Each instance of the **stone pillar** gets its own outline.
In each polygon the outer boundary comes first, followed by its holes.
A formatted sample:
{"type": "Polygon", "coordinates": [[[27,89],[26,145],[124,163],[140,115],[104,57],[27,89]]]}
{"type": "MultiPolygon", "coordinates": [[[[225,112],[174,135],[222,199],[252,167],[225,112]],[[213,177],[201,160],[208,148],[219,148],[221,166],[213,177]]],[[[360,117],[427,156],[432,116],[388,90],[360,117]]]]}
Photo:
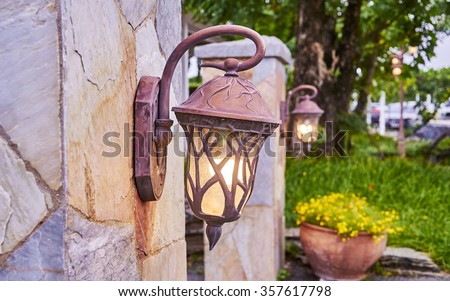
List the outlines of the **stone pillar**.
{"type": "MultiPolygon", "coordinates": [[[[183,157],[176,153],[174,142],[169,148],[166,188],[160,202],[142,204],[138,198],[133,179],[132,140],[133,122],[133,103],[138,81],[142,75],[161,76],[166,59],[181,39],[181,1],[145,0],[35,0],[23,1],[3,0],[0,11],[0,99],[0,279],[29,280],[186,280],[186,248],[184,238],[184,199],[183,174],[178,167],[183,165],[183,157]]],[[[182,83],[181,68],[177,69],[172,82],[171,105],[176,105],[182,101],[182,83]]]]}
{"type": "MultiPolygon", "coordinates": [[[[284,187],[285,153],[284,143],[280,143],[279,128],[265,143],[260,155],[253,193],[239,220],[235,222],[224,225],[221,239],[214,249],[210,252],[205,237],[205,280],[275,280],[279,269],[282,265],[284,244],[284,187]]],[[[280,117],[280,102],[285,100],[286,80],[285,64],[290,63],[291,59],[289,50],[280,40],[274,37],[263,37],[267,47],[266,56],[259,65],[250,70],[240,73],[241,76],[253,82],[275,116],[280,117]]],[[[248,58],[254,54],[255,48],[252,42],[248,40],[235,41],[211,44],[195,48],[195,56],[206,61],[222,60],[229,57],[248,58]]],[[[203,71],[203,83],[219,75],[223,75],[222,71],[206,67],[203,71]]]]}

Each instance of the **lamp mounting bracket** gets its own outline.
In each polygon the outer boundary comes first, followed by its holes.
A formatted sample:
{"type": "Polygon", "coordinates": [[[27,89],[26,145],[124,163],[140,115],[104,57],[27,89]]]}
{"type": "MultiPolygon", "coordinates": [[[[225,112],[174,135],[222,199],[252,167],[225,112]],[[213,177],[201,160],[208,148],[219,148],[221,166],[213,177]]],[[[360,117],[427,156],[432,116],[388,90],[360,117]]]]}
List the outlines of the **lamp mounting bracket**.
{"type": "Polygon", "coordinates": [[[142,76],[139,82],[134,105],[135,114],[134,137],[134,174],[138,193],[141,200],[146,201],[158,200],[162,194],[166,172],[166,148],[158,148],[158,141],[154,138],[156,130],[158,104],[159,78],[150,76],[142,76]]]}

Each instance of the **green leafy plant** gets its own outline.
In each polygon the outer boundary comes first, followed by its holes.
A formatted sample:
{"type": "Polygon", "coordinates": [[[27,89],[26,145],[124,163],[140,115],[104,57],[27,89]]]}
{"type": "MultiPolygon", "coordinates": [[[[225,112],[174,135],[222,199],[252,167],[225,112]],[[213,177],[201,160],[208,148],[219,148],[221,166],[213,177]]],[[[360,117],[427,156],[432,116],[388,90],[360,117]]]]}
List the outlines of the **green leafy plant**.
{"type": "Polygon", "coordinates": [[[283,268],[281,268],[278,272],[277,277],[277,281],[282,281],[286,280],[286,278],[290,275],[289,271],[283,268]]]}

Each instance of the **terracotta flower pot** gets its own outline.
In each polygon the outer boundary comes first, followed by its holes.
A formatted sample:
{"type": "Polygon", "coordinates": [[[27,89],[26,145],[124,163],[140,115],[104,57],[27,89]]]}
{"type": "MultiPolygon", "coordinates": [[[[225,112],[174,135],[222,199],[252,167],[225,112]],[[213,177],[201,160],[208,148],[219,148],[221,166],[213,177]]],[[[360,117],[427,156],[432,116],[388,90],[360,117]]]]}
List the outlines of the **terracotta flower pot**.
{"type": "Polygon", "coordinates": [[[342,238],[338,236],[336,231],[307,223],[302,223],[300,229],[300,239],[302,246],[315,274],[323,279],[330,280],[359,280],[365,277],[369,268],[381,257],[386,246],[387,239],[387,235],[377,244],[369,233],[361,233],[357,236],[342,243],[342,238]]]}

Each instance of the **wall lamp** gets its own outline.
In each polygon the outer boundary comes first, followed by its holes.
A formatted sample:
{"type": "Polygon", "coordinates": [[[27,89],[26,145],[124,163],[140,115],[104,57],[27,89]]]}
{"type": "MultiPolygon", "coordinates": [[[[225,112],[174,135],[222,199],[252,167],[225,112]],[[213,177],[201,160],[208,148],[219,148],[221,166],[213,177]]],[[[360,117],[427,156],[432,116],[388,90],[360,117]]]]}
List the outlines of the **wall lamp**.
{"type": "MultiPolygon", "coordinates": [[[[313,91],[311,94],[304,94],[298,97],[298,101],[294,109],[290,114],[290,117],[292,121],[294,134],[292,138],[294,142],[299,141],[305,143],[316,142],[318,129],[319,119],[324,112],[313,100],[317,96],[318,92],[316,87],[309,85],[300,85],[289,91],[287,99],[285,103],[285,109],[289,105],[294,94],[300,91],[307,90],[313,91]]],[[[286,111],[283,115],[286,119],[288,115],[286,111]]]]}
{"type": "Polygon", "coordinates": [[[171,126],[174,122],[169,119],[169,96],[171,79],[177,64],[184,53],[202,40],[218,35],[240,35],[248,38],[256,44],[256,51],[253,57],[242,62],[234,58],[228,58],[222,63],[214,62],[204,63],[200,67],[213,67],[225,71],[224,75],[215,78],[203,84],[182,104],[172,109],[185,132],[187,144],[187,159],[185,167],[185,191],[186,197],[194,214],[207,223],[206,232],[211,250],[220,238],[223,224],[238,219],[251,194],[255,178],[259,152],[266,138],[281,124],[270,112],[265,102],[252,83],[238,76],[238,72],[252,68],[262,60],[265,54],[265,46],[260,34],[248,28],[234,25],[220,25],[201,30],[184,39],[174,50],[168,59],[161,78],[144,76],[139,81],[135,102],[135,133],[144,139],[134,139],[134,173],[137,190],[142,201],[154,201],[159,199],[163,190],[166,171],[167,147],[172,138],[171,126]]]}
{"type": "Polygon", "coordinates": [[[402,73],[403,63],[403,54],[394,54],[390,57],[392,58],[391,61],[392,74],[396,77],[397,77],[402,73]]]}

